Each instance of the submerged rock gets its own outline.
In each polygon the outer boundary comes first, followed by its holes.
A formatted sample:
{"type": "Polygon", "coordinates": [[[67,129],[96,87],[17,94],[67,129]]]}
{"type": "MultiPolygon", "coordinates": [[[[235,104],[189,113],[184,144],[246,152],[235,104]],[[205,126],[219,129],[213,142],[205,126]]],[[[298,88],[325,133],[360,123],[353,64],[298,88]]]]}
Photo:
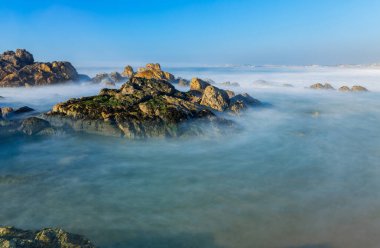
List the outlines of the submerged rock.
{"type": "Polygon", "coordinates": [[[334,90],[334,87],[331,87],[333,86],[327,83],[323,84],[319,83],[317,83],[310,86],[311,89],[316,89],[321,90],[319,89],[326,90],[334,90]]]}
{"type": "Polygon", "coordinates": [[[61,62],[43,63],[35,62],[32,54],[23,49],[18,49],[15,51],[7,51],[0,55],[0,87],[25,87],[43,85],[48,85],[62,83],[70,81],[75,81],[79,80],[79,76],[75,68],[68,62],[61,62]]]}
{"type": "Polygon", "coordinates": [[[349,92],[352,90],[347,86],[343,86],[339,88],[339,91],[342,92],[349,92]]]}
{"type": "Polygon", "coordinates": [[[0,247],[5,248],[95,248],[95,246],[87,239],[83,236],[66,232],[64,230],[56,228],[46,228],[41,230],[35,231],[23,230],[12,227],[0,227],[0,247]]]}

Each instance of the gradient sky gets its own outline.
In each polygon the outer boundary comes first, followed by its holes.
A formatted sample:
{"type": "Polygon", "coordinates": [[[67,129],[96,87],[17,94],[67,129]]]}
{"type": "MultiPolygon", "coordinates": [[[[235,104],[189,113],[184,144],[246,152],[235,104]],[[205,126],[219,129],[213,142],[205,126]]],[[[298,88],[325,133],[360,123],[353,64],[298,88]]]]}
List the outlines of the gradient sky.
{"type": "Polygon", "coordinates": [[[105,65],[136,64],[156,61],[170,65],[211,65],[234,64],[289,64],[293,65],[314,64],[351,64],[380,62],[380,1],[374,0],[204,0],[143,0],[110,0],[106,1],[88,0],[36,0],[32,1],[0,0],[0,51],[25,48],[31,51],[37,60],[43,61],[54,60],[68,60],[77,65],[105,65]]]}

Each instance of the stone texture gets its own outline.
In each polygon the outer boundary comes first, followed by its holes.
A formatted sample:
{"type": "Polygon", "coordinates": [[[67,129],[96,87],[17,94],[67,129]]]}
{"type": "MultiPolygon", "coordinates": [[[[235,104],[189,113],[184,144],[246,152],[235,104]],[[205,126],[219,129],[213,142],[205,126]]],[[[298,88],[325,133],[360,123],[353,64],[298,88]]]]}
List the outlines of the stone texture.
{"type": "Polygon", "coordinates": [[[211,108],[218,111],[223,111],[229,107],[230,101],[228,94],[225,91],[211,85],[206,87],[203,94],[202,99],[200,104],[211,108]]]}
{"type": "Polygon", "coordinates": [[[175,79],[174,75],[170,74],[169,72],[165,72],[161,70],[161,68],[160,64],[156,63],[157,64],[152,63],[148,63],[145,68],[139,68],[138,72],[133,76],[135,77],[149,79],[165,80],[169,82],[171,82],[175,80],[175,79]]]}
{"type": "Polygon", "coordinates": [[[203,92],[206,88],[206,87],[211,85],[211,84],[201,79],[197,78],[192,78],[190,82],[190,90],[199,91],[203,92]]]}

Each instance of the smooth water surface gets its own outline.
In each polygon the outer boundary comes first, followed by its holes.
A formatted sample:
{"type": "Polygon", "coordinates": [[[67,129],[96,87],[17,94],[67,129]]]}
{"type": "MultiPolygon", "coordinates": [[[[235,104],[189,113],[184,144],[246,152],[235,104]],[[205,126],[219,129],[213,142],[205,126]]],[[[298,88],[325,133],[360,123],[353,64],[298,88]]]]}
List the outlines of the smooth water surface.
{"type": "MultiPolygon", "coordinates": [[[[307,90],[300,86],[293,88],[274,87],[270,88],[255,88],[248,85],[241,89],[268,104],[264,107],[254,109],[235,119],[242,129],[227,135],[212,135],[183,139],[135,141],[84,135],[71,135],[52,137],[13,137],[0,141],[0,224],[24,228],[61,227],[69,231],[85,235],[101,247],[149,247],[182,248],[189,247],[212,248],[288,247],[378,247],[380,243],[380,129],[380,92],[351,94],[307,90]]],[[[13,89],[0,90],[0,95],[10,96],[0,104],[28,104],[29,99],[38,110],[44,111],[56,102],[50,89],[31,89],[30,93],[23,91],[24,98],[12,95],[13,89]]],[[[59,100],[81,93],[94,94],[99,90],[81,85],[74,91],[56,87],[59,100]]],[[[216,78],[224,78],[219,74],[214,74],[216,78]]],[[[268,73],[271,78],[279,76],[268,73]]],[[[293,76],[286,81],[293,82],[293,76]]],[[[239,74],[240,79],[246,74],[239,74]]]]}

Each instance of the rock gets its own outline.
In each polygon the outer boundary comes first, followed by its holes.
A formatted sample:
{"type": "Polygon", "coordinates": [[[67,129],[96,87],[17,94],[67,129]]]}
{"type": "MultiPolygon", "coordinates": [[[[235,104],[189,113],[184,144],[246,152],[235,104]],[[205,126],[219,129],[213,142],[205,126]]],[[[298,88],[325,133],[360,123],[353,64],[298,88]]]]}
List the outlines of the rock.
{"type": "Polygon", "coordinates": [[[365,88],[365,87],[357,85],[354,86],[351,88],[351,91],[356,92],[366,92],[369,90],[365,88]]]}
{"type": "Polygon", "coordinates": [[[232,87],[240,87],[240,84],[236,82],[232,82],[229,81],[225,82],[224,82],[219,85],[225,86],[232,87]]]}
{"type": "Polygon", "coordinates": [[[291,84],[289,84],[285,83],[287,84],[282,84],[283,87],[293,88],[294,86],[291,84]]]}
{"type": "Polygon", "coordinates": [[[182,78],[176,78],[176,79],[171,82],[171,83],[176,84],[178,84],[178,86],[186,87],[190,85],[190,81],[182,78]]]}
{"type": "Polygon", "coordinates": [[[61,229],[46,228],[41,230],[35,231],[23,230],[12,227],[0,227],[0,247],[5,248],[96,248],[89,240],[84,237],[80,235],[69,233],[61,229]]]}
{"type": "Polygon", "coordinates": [[[347,86],[343,86],[339,88],[339,91],[342,92],[351,92],[351,89],[347,86]]]}
{"type": "Polygon", "coordinates": [[[161,68],[160,64],[156,63],[157,64],[151,63],[149,64],[147,64],[145,68],[139,68],[138,72],[133,76],[135,77],[149,79],[165,80],[171,82],[175,80],[175,79],[174,75],[170,74],[169,72],[165,72],[161,70],[161,68]]]}
{"type": "Polygon", "coordinates": [[[21,114],[30,112],[35,111],[35,110],[27,106],[24,106],[18,109],[13,112],[15,114],[21,114]]]}
{"type": "Polygon", "coordinates": [[[129,65],[125,67],[123,73],[122,71],[122,76],[125,77],[130,78],[134,75],[134,71],[132,67],[129,65]]]}
{"type": "MultiPolygon", "coordinates": [[[[52,110],[43,117],[54,126],[70,126],[73,130],[106,135],[124,137],[132,139],[136,139],[152,137],[174,137],[186,135],[189,130],[197,130],[197,134],[205,132],[194,121],[200,121],[218,126],[221,125],[233,126],[232,122],[216,117],[212,111],[196,102],[192,102],[188,94],[178,91],[167,80],[149,79],[134,76],[119,89],[104,89],[96,96],[73,99],[66,102],[55,105],[52,110]]],[[[217,96],[221,95],[228,98],[227,93],[218,93],[217,96]]]]}
{"type": "Polygon", "coordinates": [[[10,51],[4,52],[0,57],[0,87],[25,87],[43,85],[48,85],[62,83],[70,81],[76,81],[79,79],[79,75],[73,66],[68,62],[63,62],[41,63],[34,62],[33,56],[25,50],[21,49],[17,49],[16,52],[10,51]]]}
{"type": "Polygon", "coordinates": [[[245,93],[243,94],[239,94],[235,96],[230,99],[230,103],[229,110],[234,113],[238,113],[237,114],[251,106],[252,107],[261,105],[261,102],[258,100],[250,96],[249,94],[245,93]]]}
{"type": "Polygon", "coordinates": [[[78,74],[78,80],[81,81],[87,81],[85,82],[91,81],[91,79],[88,75],[82,74],[78,74]]]}
{"type": "Polygon", "coordinates": [[[14,109],[10,107],[2,107],[1,109],[0,107],[0,112],[2,117],[5,118],[13,112],[14,112],[14,109]]]}
{"type": "Polygon", "coordinates": [[[109,74],[109,76],[113,81],[117,83],[125,80],[127,79],[123,77],[120,73],[116,72],[113,72],[109,74]]]}
{"type": "Polygon", "coordinates": [[[111,72],[113,73],[101,73],[96,75],[92,80],[93,83],[100,83],[107,86],[115,86],[115,84],[127,80],[127,78],[123,77],[120,73],[116,72],[111,72]]]}
{"type": "Polygon", "coordinates": [[[33,135],[37,134],[43,130],[50,127],[50,125],[48,121],[35,117],[31,117],[22,121],[19,130],[24,133],[28,135],[33,135]]]}
{"type": "Polygon", "coordinates": [[[230,101],[228,94],[225,91],[211,85],[206,87],[203,94],[202,99],[200,104],[206,106],[207,106],[218,111],[223,111],[229,107],[230,101]]]}
{"type": "Polygon", "coordinates": [[[317,89],[330,90],[334,90],[334,89],[330,84],[326,83],[324,85],[320,83],[316,83],[318,84],[314,84],[309,87],[312,89],[317,89]]]}
{"type": "Polygon", "coordinates": [[[201,79],[197,78],[192,78],[190,82],[190,90],[199,91],[203,92],[206,88],[207,87],[211,85],[207,82],[201,79]]]}
{"type": "Polygon", "coordinates": [[[235,96],[235,92],[230,90],[225,90],[225,91],[230,99],[235,96]]]}

